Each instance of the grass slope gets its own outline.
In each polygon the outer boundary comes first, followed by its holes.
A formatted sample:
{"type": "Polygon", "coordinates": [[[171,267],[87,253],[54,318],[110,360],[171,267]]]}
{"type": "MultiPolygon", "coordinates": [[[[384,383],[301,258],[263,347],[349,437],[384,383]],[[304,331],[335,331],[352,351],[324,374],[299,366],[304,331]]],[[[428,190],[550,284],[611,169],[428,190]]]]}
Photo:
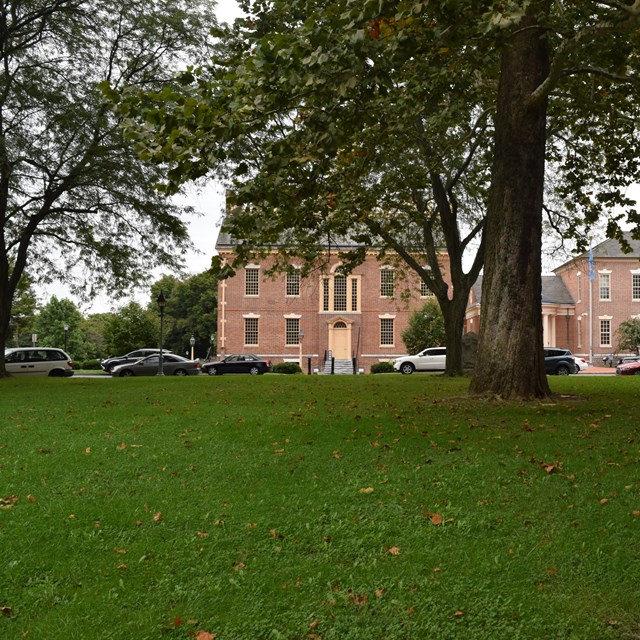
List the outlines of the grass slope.
{"type": "Polygon", "coordinates": [[[1,638],[253,640],[257,639],[366,640],[433,638],[505,640],[551,638],[640,639],[640,506],[638,378],[553,378],[554,389],[571,396],[547,403],[505,404],[469,400],[465,381],[432,376],[322,376],[288,376],[140,379],[1,380],[0,386],[0,634],[1,638]]]}

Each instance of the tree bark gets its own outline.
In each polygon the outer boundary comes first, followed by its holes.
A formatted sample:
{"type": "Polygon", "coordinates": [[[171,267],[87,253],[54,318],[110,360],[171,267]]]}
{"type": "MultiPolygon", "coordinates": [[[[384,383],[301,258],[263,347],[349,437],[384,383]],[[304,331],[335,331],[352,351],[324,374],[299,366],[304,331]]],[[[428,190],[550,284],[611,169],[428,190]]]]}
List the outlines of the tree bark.
{"type": "Polygon", "coordinates": [[[449,300],[441,306],[444,321],[447,349],[445,374],[452,377],[464,375],[463,364],[462,341],[467,300],[469,291],[466,291],[466,296],[462,297],[464,292],[462,289],[457,289],[458,295],[449,300]]]}
{"type": "Polygon", "coordinates": [[[541,246],[547,106],[547,98],[533,99],[534,90],[548,77],[549,53],[544,31],[537,17],[548,9],[548,0],[540,0],[532,4],[527,15],[516,27],[507,42],[502,55],[495,128],[495,148],[490,197],[485,230],[485,264],[481,304],[482,308],[476,367],[470,389],[473,394],[491,394],[506,399],[526,399],[547,397],[551,394],[544,370],[541,304],[541,246]]]}

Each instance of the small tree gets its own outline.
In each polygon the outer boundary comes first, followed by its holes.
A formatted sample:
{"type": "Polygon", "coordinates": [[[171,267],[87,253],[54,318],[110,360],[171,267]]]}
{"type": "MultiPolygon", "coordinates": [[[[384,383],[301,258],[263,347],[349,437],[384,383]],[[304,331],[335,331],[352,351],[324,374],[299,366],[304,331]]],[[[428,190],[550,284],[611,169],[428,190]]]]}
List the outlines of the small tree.
{"type": "Polygon", "coordinates": [[[76,305],[71,300],[64,298],[59,300],[56,296],[52,296],[49,302],[42,308],[33,325],[34,333],[38,334],[38,345],[51,347],[66,348],[68,352],[73,358],[81,360],[85,359],[90,355],[83,332],[81,330],[82,316],[76,305]],[[67,326],[66,337],[65,345],[65,326],[67,326]]]}
{"type": "Polygon", "coordinates": [[[621,323],[616,333],[618,341],[617,351],[622,351],[629,350],[635,353],[640,353],[640,318],[631,318],[621,323]]]}
{"type": "Polygon", "coordinates": [[[427,347],[444,345],[446,341],[444,318],[439,306],[435,300],[429,300],[421,309],[412,313],[410,317],[408,327],[402,332],[402,339],[409,353],[415,354],[427,347]]]}
{"type": "Polygon", "coordinates": [[[25,272],[19,282],[17,286],[12,307],[9,325],[9,332],[6,338],[8,346],[11,339],[15,347],[22,344],[31,344],[28,340],[29,329],[32,325],[34,321],[36,308],[38,306],[36,294],[33,285],[33,280],[29,274],[25,272]]]}
{"type": "Polygon", "coordinates": [[[139,348],[154,347],[159,344],[159,322],[152,311],[145,311],[137,302],[132,302],[113,314],[105,323],[104,334],[106,351],[111,355],[120,355],[139,348]]]}
{"type": "Polygon", "coordinates": [[[157,308],[156,299],[161,289],[166,298],[164,343],[169,349],[182,354],[189,345],[190,338],[193,334],[195,341],[194,351],[196,355],[204,356],[211,345],[211,335],[215,335],[217,322],[217,277],[209,270],[188,277],[181,281],[173,276],[164,276],[151,286],[151,298],[148,308],[154,312],[157,308]]]}

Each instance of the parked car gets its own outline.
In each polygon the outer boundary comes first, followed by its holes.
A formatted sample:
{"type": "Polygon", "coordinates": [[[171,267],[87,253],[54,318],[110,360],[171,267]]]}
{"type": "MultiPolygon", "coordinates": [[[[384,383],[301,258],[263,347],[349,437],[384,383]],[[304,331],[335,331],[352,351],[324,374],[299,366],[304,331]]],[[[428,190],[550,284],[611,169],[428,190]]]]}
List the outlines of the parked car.
{"type": "Polygon", "coordinates": [[[574,374],[578,372],[579,368],[570,350],[566,349],[552,348],[546,348],[544,351],[544,361],[546,374],[565,375],[574,374]]]}
{"type": "MultiPolygon", "coordinates": [[[[159,353],[160,349],[147,348],[143,348],[128,353],[122,356],[108,358],[101,361],[100,365],[102,369],[108,373],[110,373],[113,367],[120,365],[136,361],[147,356],[159,353]]],[[[162,353],[171,353],[171,351],[165,349],[162,353]]]]}
{"type": "Polygon", "coordinates": [[[399,371],[403,374],[411,374],[415,371],[444,371],[446,367],[446,347],[434,347],[427,348],[415,355],[411,355],[405,356],[395,359],[393,364],[394,370],[399,371]]]}
{"type": "Polygon", "coordinates": [[[253,354],[230,354],[219,361],[209,362],[202,365],[202,371],[210,375],[237,374],[245,374],[258,375],[270,372],[272,368],[271,361],[262,359],[253,354]]]}
{"type": "Polygon", "coordinates": [[[5,364],[7,372],[14,375],[22,375],[58,377],[68,377],[73,376],[73,363],[69,355],[61,349],[53,348],[28,347],[24,348],[10,348],[5,350],[5,364]]]}
{"type": "Polygon", "coordinates": [[[616,375],[640,375],[640,355],[635,360],[631,361],[624,362],[616,366],[616,375]]]}
{"type": "Polygon", "coordinates": [[[573,356],[575,362],[578,368],[578,371],[582,371],[588,368],[588,367],[592,365],[584,358],[576,356],[573,356]]]}
{"type": "MultiPolygon", "coordinates": [[[[111,368],[111,376],[116,377],[145,376],[157,375],[159,369],[160,355],[159,354],[153,354],[135,361],[115,366],[111,368]]],[[[191,360],[175,354],[163,354],[163,374],[168,375],[184,376],[191,375],[198,375],[200,372],[200,365],[199,360],[191,360]]]]}

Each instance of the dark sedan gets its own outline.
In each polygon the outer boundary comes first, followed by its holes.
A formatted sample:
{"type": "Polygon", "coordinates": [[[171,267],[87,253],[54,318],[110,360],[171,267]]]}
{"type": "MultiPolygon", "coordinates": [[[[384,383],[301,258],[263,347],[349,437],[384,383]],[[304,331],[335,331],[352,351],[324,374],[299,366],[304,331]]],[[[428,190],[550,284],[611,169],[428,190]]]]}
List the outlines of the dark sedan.
{"type": "MultiPolygon", "coordinates": [[[[116,366],[111,369],[111,376],[116,377],[145,376],[157,375],[159,368],[159,354],[153,354],[135,361],[116,366]]],[[[198,375],[200,371],[200,364],[198,360],[189,360],[181,356],[173,354],[163,354],[163,374],[179,376],[198,375]]]]}
{"type": "Polygon", "coordinates": [[[209,375],[236,374],[243,374],[258,375],[270,372],[272,368],[271,362],[260,358],[253,354],[229,354],[220,361],[204,363],[201,370],[209,375]]]}
{"type": "MultiPolygon", "coordinates": [[[[113,368],[117,366],[137,361],[150,355],[158,354],[160,350],[155,348],[143,348],[128,353],[122,356],[112,357],[102,360],[100,366],[105,372],[110,373],[113,368]]],[[[170,353],[170,350],[164,349],[165,354],[170,353]]]]}

